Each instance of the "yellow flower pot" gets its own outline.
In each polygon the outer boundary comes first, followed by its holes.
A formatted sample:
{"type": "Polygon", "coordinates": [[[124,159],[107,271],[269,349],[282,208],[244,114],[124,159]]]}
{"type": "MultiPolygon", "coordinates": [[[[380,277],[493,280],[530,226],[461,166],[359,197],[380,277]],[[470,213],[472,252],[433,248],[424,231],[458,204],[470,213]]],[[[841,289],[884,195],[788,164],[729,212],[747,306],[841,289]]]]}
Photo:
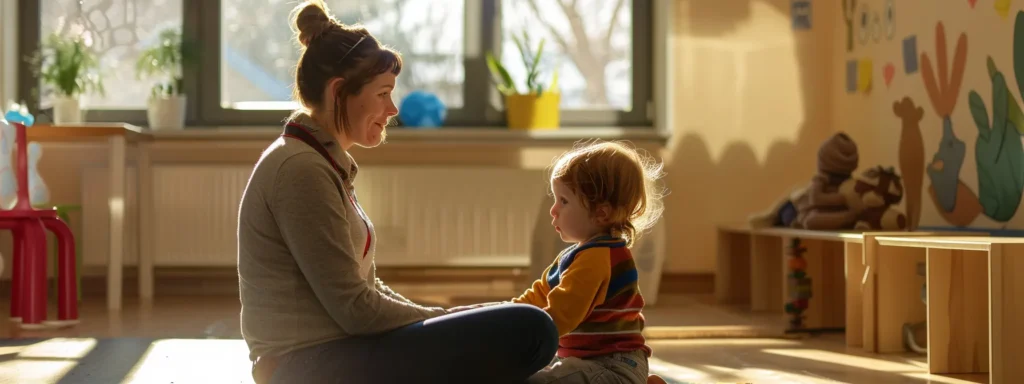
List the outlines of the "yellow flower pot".
{"type": "Polygon", "coordinates": [[[516,130],[551,130],[558,129],[560,124],[560,93],[545,92],[540,95],[535,94],[518,94],[505,96],[506,117],[508,128],[516,130]]]}

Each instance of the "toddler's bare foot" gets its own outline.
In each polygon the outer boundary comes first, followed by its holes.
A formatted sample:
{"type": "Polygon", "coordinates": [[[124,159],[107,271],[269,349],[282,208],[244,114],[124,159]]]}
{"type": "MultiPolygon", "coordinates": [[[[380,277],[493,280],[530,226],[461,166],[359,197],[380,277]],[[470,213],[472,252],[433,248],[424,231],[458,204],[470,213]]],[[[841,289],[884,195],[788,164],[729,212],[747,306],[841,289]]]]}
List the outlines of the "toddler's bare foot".
{"type": "Polygon", "coordinates": [[[653,375],[653,374],[648,376],[647,380],[647,384],[667,384],[667,382],[659,376],[657,375],[653,375]]]}

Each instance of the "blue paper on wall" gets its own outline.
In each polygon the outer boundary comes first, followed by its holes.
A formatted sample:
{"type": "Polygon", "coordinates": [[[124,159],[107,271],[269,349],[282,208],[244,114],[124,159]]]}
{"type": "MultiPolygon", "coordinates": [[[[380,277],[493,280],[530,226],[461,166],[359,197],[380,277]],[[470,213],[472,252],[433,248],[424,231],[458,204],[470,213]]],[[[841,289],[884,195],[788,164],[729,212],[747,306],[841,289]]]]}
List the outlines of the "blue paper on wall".
{"type": "Polygon", "coordinates": [[[848,60],[846,67],[846,89],[848,93],[854,93],[857,91],[858,69],[858,60],[848,60]]]}
{"type": "Polygon", "coordinates": [[[791,6],[792,28],[798,30],[807,30],[811,29],[811,0],[791,0],[791,6]]]}
{"type": "Polygon", "coordinates": [[[916,73],[918,69],[918,56],[916,42],[916,35],[911,35],[903,40],[903,56],[905,71],[908,74],[916,73]]]}

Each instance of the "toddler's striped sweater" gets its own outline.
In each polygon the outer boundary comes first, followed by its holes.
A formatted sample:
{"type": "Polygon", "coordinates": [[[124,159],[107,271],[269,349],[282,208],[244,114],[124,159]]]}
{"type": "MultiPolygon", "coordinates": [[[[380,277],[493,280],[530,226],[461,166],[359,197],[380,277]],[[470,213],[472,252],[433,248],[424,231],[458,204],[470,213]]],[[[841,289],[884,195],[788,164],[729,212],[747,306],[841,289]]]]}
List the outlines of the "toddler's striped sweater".
{"type": "Polygon", "coordinates": [[[651,351],[642,334],[645,321],[641,311],[645,303],[639,288],[637,269],[631,253],[623,239],[606,236],[566,248],[524,294],[512,301],[518,303],[532,304],[543,309],[552,316],[560,336],[558,356],[583,358],[618,352],[642,350],[650,357],[651,351]]]}

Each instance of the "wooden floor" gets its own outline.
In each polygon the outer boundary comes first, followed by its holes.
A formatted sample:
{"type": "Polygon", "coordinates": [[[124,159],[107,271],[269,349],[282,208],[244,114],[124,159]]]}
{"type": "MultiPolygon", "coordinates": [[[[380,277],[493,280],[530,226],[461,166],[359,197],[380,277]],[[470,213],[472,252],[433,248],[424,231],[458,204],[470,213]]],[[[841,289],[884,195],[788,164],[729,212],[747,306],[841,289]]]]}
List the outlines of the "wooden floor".
{"type": "MultiPolygon", "coordinates": [[[[121,314],[106,311],[101,296],[87,297],[81,309],[82,324],[72,328],[29,333],[8,327],[0,330],[0,382],[33,383],[139,382],[154,383],[249,383],[247,350],[240,338],[238,321],[239,305],[237,296],[162,296],[147,305],[128,298],[121,314]]],[[[807,338],[784,338],[780,331],[784,320],[776,316],[756,315],[711,305],[709,298],[701,296],[663,296],[658,305],[646,310],[649,337],[672,338],[649,341],[655,352],[651,368],[672,383],[726,382],[731,383],[956,383],[986,382],[979,378],[926,375],[926,358],[915,355],[869,355],[845,347],[841,334],[807,338]]],[[[451,302],[435,292],[422,295],[408,293],[418,301],[451,302]]],[[[7,302],[0,302],[2,324],[7,324],[7,302]]],[[[411,291],[394,287],[402,293],[411,291]]]]}

